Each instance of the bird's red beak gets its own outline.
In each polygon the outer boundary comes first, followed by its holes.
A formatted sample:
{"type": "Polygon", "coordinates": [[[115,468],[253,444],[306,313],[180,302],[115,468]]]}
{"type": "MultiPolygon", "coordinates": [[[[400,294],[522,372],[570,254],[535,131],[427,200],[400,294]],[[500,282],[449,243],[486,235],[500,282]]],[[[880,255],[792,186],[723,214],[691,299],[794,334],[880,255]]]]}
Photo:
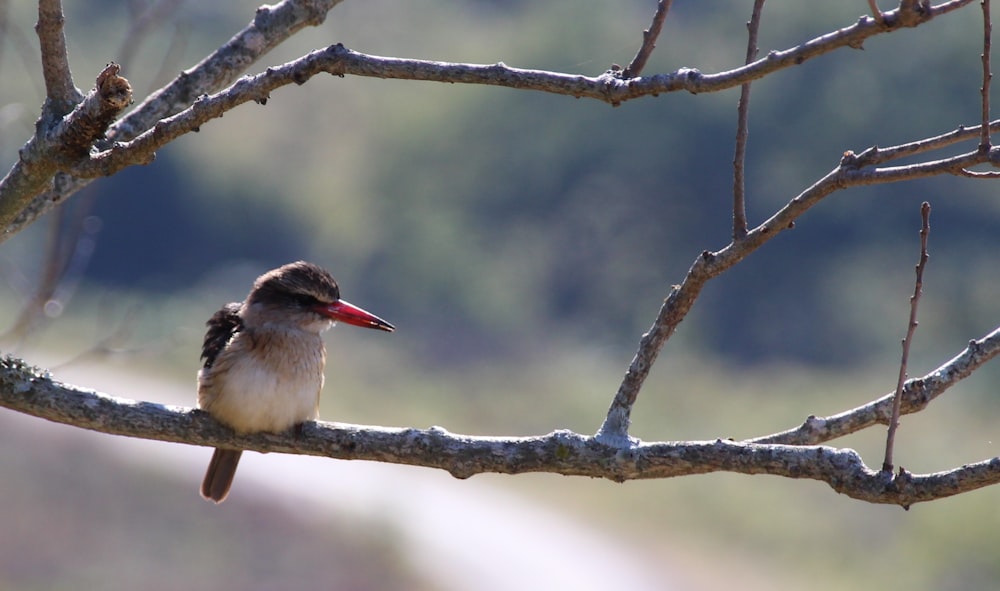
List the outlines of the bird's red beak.
{"type": "Polygon", "coordinates": [[[327,316],[333,320],[356,326],[392,332],[395,327],[386,321],[350,303],[343,300],[339,300],[330,304],[323,305],[318,308],[319,312],[327,316]]]}

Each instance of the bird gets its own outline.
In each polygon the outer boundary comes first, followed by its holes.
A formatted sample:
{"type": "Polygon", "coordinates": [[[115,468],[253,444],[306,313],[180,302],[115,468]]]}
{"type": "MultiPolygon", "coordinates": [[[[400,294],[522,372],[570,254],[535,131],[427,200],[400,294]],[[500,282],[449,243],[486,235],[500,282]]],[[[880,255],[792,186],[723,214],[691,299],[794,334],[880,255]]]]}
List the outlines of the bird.
{"type": "MultiPolygon", "coordinates": [[[[259,275],[244,301],[226,304],[208,320],[201,356],[203,364],[197,375],[198,407],[239,434],[263,432],[280,433],[317,418],[320,394],[323,387],[326,352],[321,334],[337,322],[389,332],[396,330],[392,324],[342,299],[338,284],[327,270],[313,263],[298,260],[259,275]]],[[[201,496],[220,504],[228,495],[243,450],[216,448],[202,483],[201,496]]]]}

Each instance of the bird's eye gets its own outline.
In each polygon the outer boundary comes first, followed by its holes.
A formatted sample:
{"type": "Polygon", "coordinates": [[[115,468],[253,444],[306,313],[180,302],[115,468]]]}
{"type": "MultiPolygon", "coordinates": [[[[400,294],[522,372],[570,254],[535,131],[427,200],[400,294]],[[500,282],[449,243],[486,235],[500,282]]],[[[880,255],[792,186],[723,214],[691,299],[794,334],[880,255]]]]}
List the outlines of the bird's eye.
{"type": "Polygon", "coordinates": [[[290,298],[292,306],[303,308],[312,308],[319,304],[319,302],[315,297],[305,294],[292,294],[290,298]]]}

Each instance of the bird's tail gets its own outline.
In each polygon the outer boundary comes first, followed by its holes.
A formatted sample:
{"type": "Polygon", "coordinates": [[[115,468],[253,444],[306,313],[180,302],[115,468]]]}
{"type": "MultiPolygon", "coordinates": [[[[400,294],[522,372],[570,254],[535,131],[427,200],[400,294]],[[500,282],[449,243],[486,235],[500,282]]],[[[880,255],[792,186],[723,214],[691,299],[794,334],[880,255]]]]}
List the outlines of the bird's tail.
{"type": "Polygon", "coordinates": [[[234,450],[217,448],[214,452],[203,481],[201,489],[201,494],[205,499],[220,503],[225,500],[230,490],[241,455],[243,450],[234,450]]]}

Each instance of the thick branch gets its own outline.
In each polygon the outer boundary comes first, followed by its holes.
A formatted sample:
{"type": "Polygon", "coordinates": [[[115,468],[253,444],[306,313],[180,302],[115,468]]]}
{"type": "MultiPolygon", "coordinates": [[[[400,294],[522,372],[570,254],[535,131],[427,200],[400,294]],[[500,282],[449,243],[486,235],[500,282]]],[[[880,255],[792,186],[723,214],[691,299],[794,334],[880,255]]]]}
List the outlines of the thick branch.
{"type": "Polygon", "coordinates": [[[857,23],[782,51],[770,51],[767,56],[735,69],[714,74],[703,74],[697,69],[683,68],[672,73],[623,79],[608,72],[596,77],[511,68],[501,62],[493,65],[455,64],[429,61],[375,57],[348,51],[342,56],[343,70],[330,72],[336,74],[348,74],[384,78],[493,85],[533,90],[600,100],[615,105],[631,99],[671,92],[684,91],[694,93],[715,92],[735,87],[844,47],[860,47],[870,37],[905,26],[916,26],[969,4],[972,0],[953,0],[925,8],[918,5],[903,7],[884,14],[888,27],[879,26],[870,18],[862,17],[857,23]]]}
{"type": "Polygon", "coordinates": [[[605,478],[619,482],[634,479],[664,478],[723,471],[812,479],[827,482],[835,491],[863,501],[905,506],[954,495],[1000,482],[1000,459],[967,465],[947,472],[915,476],[902,471],[895,476],[872,471],[852,449],[755,444],[722,440],[711,441],[639,443],[617,446],[565,430],[535,437],[486,437],[452,434],[441,428],[419,429],[372,427],[319,422],[306,424],[299,432],[237,436],[202,411],[123,399],[55,382],[44,373],[9,357],[0,361],[0,405],[35,416],[104,433],[188,444],[394,463],[443,469],[460,479],[487,472],[511,474],[542,472],[605,478]]]}
{"type": "MultiPolygon", "coordinates": [[[[366,55],[335,46],[331,48],[339,62],[338,67],[326,70],[335,75],[355,75],[381,78],[489,85],[546,92],[583,98],[590,98],[616,105],[628,100],[664,93],[683,91],[694,93],[715,92],[739,86],[844,47],[860,47],[868,37],[894,30],[876,25],[873,19],[863,18],[855,24],[782,51],[771,51],[765,57],[734,69],[714,74],[704,74],[694,68],[682,68],[672,73],[621,79],[609,71],[595,77],[509,67],[501,62],[490,65],[450,63],[411,59],[404,59],[366,55]]],[[[906,8],[885,13],[887,19],[902,26],[916,26],[968,4],[972,0],[954,0],[908,13],[906,8]]]]}

